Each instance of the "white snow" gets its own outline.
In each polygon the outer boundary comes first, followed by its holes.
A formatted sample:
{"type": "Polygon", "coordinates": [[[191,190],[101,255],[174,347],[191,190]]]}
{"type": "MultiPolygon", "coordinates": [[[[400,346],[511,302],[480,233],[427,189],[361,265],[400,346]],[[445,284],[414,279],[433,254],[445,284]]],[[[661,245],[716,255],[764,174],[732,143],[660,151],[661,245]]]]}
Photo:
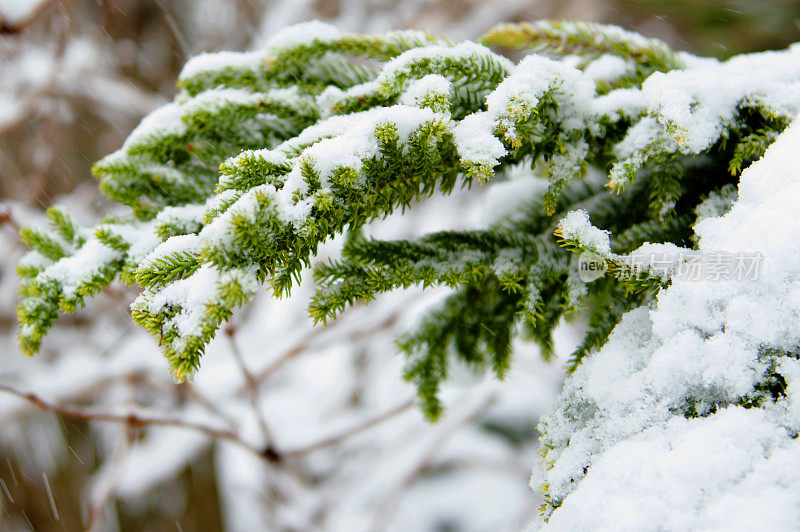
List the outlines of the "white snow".
{"type": "Polygon", "coordinates": [[[180,135],[186,133],[187,129],[187,125],[182,121],[183,110],[181,105],[176,102],[171,102],[159,108],[155,111],[143,118],[139,125],[134,129],[123,144],[122,149],[127,150],[150,142],[154,136],[180,135]]]}
{"type": "MultiPolygon", "coordinates": [[[[734,404],[754,392],[754,385],[763,379],[772,359],[763,350],[796,351],[800,336],[797,324],[800,317],[800,227],[794,222],[800,194],[800,165],[796,164],[800,145],[800,121],[795,120],[761,159],[742,173],[738,199],[727,214],[703,219],[695,226],[702,255],[722,251],[761,252],[764,258],[757,280],[691,282],[679,279],[658,294],[654,308],[643,307],[626,315],[602,350],[584,360],[574,375],[567,380],[556,410],[541,423],[545,444],[552,446],[534,475],[534,483],[547,482],[551,498],[565,502],[553,512],[549,526],[556,530],[587,527],[614,528],[658,523],[668,528],[724,528],[731,523],[754,523],[767,517],[759,508],[774,496],[776,507],[769,514],[769,528],[794,529],[798,523],[800,472],[782,466],[798,458],[798,394],[800,373],[796,359],[778,355],[776,367],[787,383],[787,397],[747,411],[734,404]],[[684,417],[683,413],[693,411],[702,417],[684,417]]],[[[587,230],[583,216],[575,215],[574,233],[587,230]]]]}
{"type": "Polygon", "coordinates": [[[699,203],[695,209],[695,213],[697,217],[698,222],[708,218],[718,217],[728,212],[738,196],[737,188],[729,184],[723,187],[720,191],[712,191],[706,199],[699,203]]]}
{"type": "Polygon", "coordinates": [[[383,86],[390,87],[397,83],[397,79],[408,75],[412,66],[421,61],[426,60],[431,62],[431,68],[435,69],[438,64],[444,65],[448,61],[482,61],[495,64],[499,70],[511,73],[514,69],[514,65],[507,59],[492,52],[489,48],[470,41],[466,41],[453,46],[437,45],[417,47],[404,52],[387,63],[383,68],[376,80],[383,86]]]}
{"type": "Polygon", "coordinates": [[[191,58],[184,66],[179,76],[179,80],[189,79],[200,74],[223,70],[227,68],[235,69],[246,68],[254,69],[262,62],[266,60],[266,54],[262,51],[254,51],[250,52],[225,52],[205,53],[191,58]]]}
{"type": "Polygon", "coordinates": [[[255,105],[266,96],[260,93],[254,93],[250,91],[241,89],[218,89],[205,91],[183,104],[181,111],[182,116],[191,115],[201,111],[207,111],[214,112],[235,105],[244,106],[255,105]]]}
{"type": "Polygon", "coordinates": [[[202,203],[196,204],[188,204],[180,206],[168,206],[161,210],[156,217],[156,225],[164,225],[175,226],[184,229],[198,225],[202,220],[203,215],[206,209],[206,204],[202,203]]]}
{"type": "Polygon", "coordinates": [[[487,112],[477,112],[466,117],[456,125],[453,131],[453,137],[459,153],[463,160],[476,164],[493,167],[499,165],[499,159],[507,154],[507,150],[501,141],[492,134],[495,125],[492,116],[487,112]]]}
{"type": "Polygon", "coordinates": [[[191,233],[189,234],[179,235],[173,236],[169,238],[157,247],[148,255],[142,261],[139,265],[139,270],[145,270],[153,266],[155,262],[162,260],[169,256],[184,252],[192,252],[196,247],[198,240],[198,235],[191,233]]]}
{"type": "Polygon", "coordinates": [[[267,42],[267,48],[273,50],[280,49],[284,49],[303,44],[310,43],[314,41],[330,42],[342,37],[343,33],[337,27],[315,20],[313,21],[297,24],[287,27],[273,35],[267,42]]]}
{"type": "Polygon", "coordinates": [[[561,62],[534,54],[525,57],[486,99],[488,111],[497,125],[507,131],[514,127],[514,121],[518,120],[537,106],[541,98],[547,93],[554,97],[559,102],[558,119],[566,131],[586,127],[587,111],[595,94],[595,84],[584,73],[561,62]]]}
{"type": "Polygon", "coordinates": [[[729,407],[711,417],[689,420],[678,416],[610,447],[591,467],[590,472],[575,491],[553,515],[547,527],[553,530],[583,530],[590,524],[603,529],[626,530],[648,530],[655,525],[665,530],[722,530],[734,528],[742,530],[791,530],[800,526],[800,506],[798,500],[800,477],[795,471],[800,455],[800,443],[774,424],[769,415],[761,409],[746,410],[740,407],[729,407]]]}
{"type": "Polygon", "coordinates": [[[331,178],[336,169],[350,169],[360,175],[363,161],[380,155],[379,147],[375,132],[377,127],[387,124],[395,126],[400,147],[407,144],[412,133],[427,124],[432,124],[438,121],[449,125],[449,117],[430,109],[396,105],[342,116],[334,116],[304,130],[301,134],[271,150],[246,151],[227,162],[227,166],[233,168],[253,158],[261,158],[268,162],[280,164],[291,161],[292,169],[285,177],[282,188],[278,189],[269,184],[260,185],[248,191],[210,224],[203,228],[200,235],[203,244],[213,247],[226,247],[229,239],[225,237],[232,216],[239,213],[251,219],[256,211],[258,196],[267,197],[280,218],[300,229],[310,213],[315,198],[308,196],[308,186],[301,172],[301,164],[309,164],[319,175],[322,192],[329,191],[331,178]],[[291,160],[286,157],[302,147],[301,153],[291,160]]]}
{"type": "Polygon", "coordinates": [[[564,216],[559,222],[558,229],[563,239],[577,242],[582,246],[595,252],[603,256],[611,256],[609,233],[608,231],[599,229],[592,225],[587,211],[579,209],[571,212],[564,216]]]}
{"type": "Polygon", "coordinates": [[[253,273],[237,269],[221,272],[216,268],[207,264],[202,266],[190,276],[171,283],[155,293],[145,292],[133,303],[132,307],[145,306],[151,314],[157,314],[167,306],[178,308],[178,313],[169,321],[168,328],[175,328],[184,341],[190,337],[199,337],[207,320],[206,311],[207,305],[219,301],[220,293],[224,286],[233,280],[241,281],[244,291],[252,293],[257,285],[253,273]]]}
{"type": "MultiPolygon", "coordinates": [[[[785,50],[740,55],[723,62],[696,58],[690,62],[688,69],[654,73],[646,79],[640,90],[620,89],[598,99],[594,107],[596,111],[614,118],[622,114],[632,117],[645,108],[647,115],[629,131],[628,136],[616,147],[619,157],[632,157],[639,165],[644,159],[644,155],[650,148],[662,146],[665,150],[688,154],[698,154],[718,140],[726,127],[735,117],[739,106],[765,105],[778,116],[793,117],[800,109],[800,46],[794,45],[785,50]]],[[[612,173],[612,182],[622,183],[618,167],[612,173]]]]}
{"type": "MultiPolygon", "coordinates": [[[[517,123],[522,122],[535,113],[540,101],[547,94],[558,102],[558,120],[562,129],[566,132],[586,127],[595,93],[594,82],[582,72],[566,64],[536,55],[529,55],[521,61],[511,73],[486,97],[487,111],[474,113],[460,122],[454,129],[454,139],[463,160],[470,163],[491,167],[497,166],[500,158],[507,153],[501,141],[494,135],[497,129],[505,140],[513,145],[518,142],[517,123]]],[[[582,160],[586,147],[583,143],[570,147],[565,159],[582,160]]],[[[570,164],[562,165],[566,169],[570,164]]]]}
{"type": "Polygon", "coordinates": [[[400,98],[400,103],[409,106],[419,106],[424,99],[437,95],[443,95],[449,99],[453,93],[453,83],[444,76],[434,74],[430,74],[411,82],[400,98]]]}
{"type": "Polygon", "coordinates": [[[605,54],[590,62],[584,69],[584,73],[593,79],[611,82],[632,74],[635,70],[635,65],[616,55],[605,54]]]}
{"type": "Polygon", "coordinates": [[[111,262],[117,259],[123,254],[107,246],[93,237],[71,256],[62,259],[47,268],[35,278],[36,282],[46,283],[48,279],[55,279],[66,291],[73,290],[79,285],[87,281],[97,274],[111,262]]]}

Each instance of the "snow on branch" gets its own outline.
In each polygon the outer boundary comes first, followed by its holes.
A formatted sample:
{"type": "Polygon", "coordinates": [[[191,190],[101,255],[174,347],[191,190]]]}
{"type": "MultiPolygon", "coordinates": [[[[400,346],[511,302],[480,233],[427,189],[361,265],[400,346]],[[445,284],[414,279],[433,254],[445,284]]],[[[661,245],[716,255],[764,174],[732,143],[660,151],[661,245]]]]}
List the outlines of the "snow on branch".
{"type": "MultiPolygon", "coordinates": [[[[747,418],[763,429],[765,448],[779,456],[792,450],[796,430],[792,383],[797,346],[792,263],[791,203],[795,186],[790,162],[797,127],[786,128],[800,109],[800,48],[753,54],[722,62],[670,50],[664,43],[610,26],[566,21],[504,26],[490,32],[485,42],[535,50],[516,64],[490,48],[471,42],[455,43],[415,31],[358,36],[317,22],[285,29],[258,51],[199,56],[184,67],[176,99],[145,118],[119,150],[94,165],[101,189],[125,210],[92,228],[79,225],[63,211],[52,211],[46,227],[22,230],[31,251],[20,265],[20,343],[32,355],[60,314],[73,313],[117,278],[140,292],[130,307],[133,318],[161,344],[175,381],[192,379],[217,331],[266,287],[277,297],[287,297],[314,265],[319,290],[311,298],[310,313],[315,322],[332,321],[346,309],[398,289],[446,287],[451,294],[397,343],[407,356],[404,377],[416,386],[424,414],[434,421],[444,412],[439,391],[458,365],[504,377],[509,370],[517,336],[535,340],[545,358],[555,355],[553,332],[563,319],[584,311],[589,327],[573,357],[575,371],[554,414],[542,424],[545,517],[579,527],[582,513],[569,507],[598,507],[593,476],[606,474],[612,487],[628,457],[613,450],[652,438],[666,449],[712,425],[726,438],[737,420],[747,418]],[[519,189],[524,196],[505,217],[477,229],[430,232],[417,239],[383,240],[369,236],[368,224],[438,195],[505,180],[525,164],[544,185],[519,189]],[[763,253],[763,279],[693,284],[675,271],[710,254],[763,253]],[[583,269],[589,251],[608,269],[588,280],[583,269]],[[314,264],[319,249],[335,240],[341,244],[331,261],[314,264]],[[644,264],[628,279],[630,261],[644,264]],[[663,273],[652,258],[662,253],[663,273]],[[742,168],[737,200],[732,192],[742,168]]],[[[259,409],[260,377],[232,341],[231,346],[262,439],[273,454],[271,429],[259,409]]],[[[168,419],[95,413],[109,421],[170,424],[168,419]]],[[[238,433],[221,429],[207,434],[238,444],[238,433]]],[[[656,499],[676,513],[668,496],[642,497],[641,509],[656,499]]],[[[623,511],[608,516],[611,528],[623,511]]]]}

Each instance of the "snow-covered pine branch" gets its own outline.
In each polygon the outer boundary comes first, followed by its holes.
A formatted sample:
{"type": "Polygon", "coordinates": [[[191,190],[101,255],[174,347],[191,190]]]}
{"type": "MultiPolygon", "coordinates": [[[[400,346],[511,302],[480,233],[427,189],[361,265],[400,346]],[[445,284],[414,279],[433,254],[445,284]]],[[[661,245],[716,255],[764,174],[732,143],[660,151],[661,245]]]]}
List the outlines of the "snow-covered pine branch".
{"type": "MultiPolygon", "coordinates": [[[[515,44],[552,54],[526,56],[517,64],[477,43],[454,43],[419,32],[395,32],[374,36],[348,34],[318,23],[296,26],[276,35],[262,51],[203,55],[188,62],[178,82],[183,91],[170,103],[146,118],[119,150],[95,165],[102,191],[131,210],[128,218],[109,218],[94,228],[79,227],[62,211],[51,212],[51,230],[28,229],[24,237],[32,249],[21,266],[20,340],[24,350],[33,354],[60,312],[72,312],[116,278],[143,288],[131,307],[134,320],[160,340],[177,381],[192,376],[206,347],[223,323],[266,283],[279,296],[287,295],[322,243],[340,233],[349,234],[341,259],[321,265],[316,272],[320,287],[310,309],[318,322],[334,317],[347,306],[399,287],[445,285],[454,290],[448,301],[399,343],[409,357],[406,376],[417,384],[424,411],[433,419],[441,412],[437,393],[453,358],[502,376],[510,363],[512,338],[520,332],[538,342],[547,356],[553,351],[552,331],[564,316],[585,309],[590,328],[573,357],[580,376],[586,354],[602,346],[625,312],[653,303],[655,293],[672,283],[670,276],[646,274],[623,283],[611,275],[587,284],[580,281],[573,251],[593,250],[619,271],[624,258],[664,243],[661,249],[696,248],[695,226],[737,180],[736,172],[760,156],[800,110],[800,48],[717,61],[674,52],[661,43],[608,26],[541,22],[526,28],[503,26],[489,34],[491,42],[515,44]],[[417,241],[379,241],[362,236],[363,225],[434,193],[504,178],[519,164],[532,165],[548,180],[517,213],[482,230],[433,233],[417,241]]],[[[565,476],[549,488],[551,508],[561,503],[580,477],[567,461],[565,476]]],[[[558,432],[545,425],[551,447],[562,452],[573,426],[558,432]]],[[[709,413],[701,396],[686,395],[698,416],[709,413]]]]}

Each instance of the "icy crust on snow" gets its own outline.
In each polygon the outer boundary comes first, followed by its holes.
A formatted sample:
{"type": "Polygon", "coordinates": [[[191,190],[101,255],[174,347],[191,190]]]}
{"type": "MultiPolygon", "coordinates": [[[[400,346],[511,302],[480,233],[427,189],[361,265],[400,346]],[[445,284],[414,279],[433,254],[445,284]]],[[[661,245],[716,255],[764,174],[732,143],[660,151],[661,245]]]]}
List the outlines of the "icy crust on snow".
{"type": "Polygon", "coordinates": [[[764,257],[756,281],[688,281],[678,279],[659,293],[653,308],[643,307],[626,314],[602,349],[586,359],[568,380],[553,412],[541,421],[543,458],[531,481],[536,489],[543,482],[548,498],[558,506],[550,518],[551,529],[609,528],[656,524],[668,529],[723,528],[769,518],[775,527],[793,530],[800,522],[800,470],[795,466],[800,455],[800,363],[797,358],[800,341],[800,227],[796,222],[796,206],[800,198],[800,121],[795,120],[758,162],[742,172],[738,199],[724,216],[703,219],[695,226],[701,254],[722,251],[761,252],[764,257]],[[765,381],[769,371],[777,372],[787,384],[785,396],[765,397],[759,408],[744,409],[745,400],[758,396],[755,385],[765,381]],[[762,511],[777,504],[773,511],[762,511]]]}

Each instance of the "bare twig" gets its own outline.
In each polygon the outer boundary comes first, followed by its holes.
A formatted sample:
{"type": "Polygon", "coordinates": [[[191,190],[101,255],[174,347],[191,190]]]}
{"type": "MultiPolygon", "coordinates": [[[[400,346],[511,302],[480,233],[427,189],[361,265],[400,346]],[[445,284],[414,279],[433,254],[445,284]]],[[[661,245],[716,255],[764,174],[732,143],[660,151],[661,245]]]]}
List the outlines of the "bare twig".
{"type": "Polygon", "coordinates": [[[323,333],[326,329],[322,327],[315,327],[304,337],[296,344],[281,355],[266,367],[254,376],[258,384],[262,383],[273,375],[285,365],[289,361],[307,351],[311,347],[314,340],[323,333]]]}
{"type": "Polygon", "coordinates": [[[245,362],[242,354],[235,337],[237,329],[233,324],[229,324],[224,331],[228,339],[232,355],[237,364],[244,379],[247,393],[261,432],[264,439],[266,448],[272,448],[274,440],[268,427],[264,413],[261,405],[259,387],[259,382],[248,368],[245,362]]]}
{"type": "MultiPolygon", "coordinates": [[[[319,337],[328,332],[342,322],[341,317],[331,322],[325,326],[316,326],[311,330],[296,344],[281,355],[265,368],[253,376],[259,385],[272,376],[288,362],[294,358],[310,350],[314,345],[314,343],[319,337]]],[[[399,316],[399,312],[394,312],[382,322],[372,327],[363,329],[353,333],[347,338],[347,343],[353,343],[363,338],[372,336],[378,331],[387,329],[397,322],[399,316]]]]}
{"type": "Polygon", "coordinates": [[[219,439],[229,441],[269,461],[263,450],[256,447],[242,439],[238,433],[229,429],[221,429],[203,423],[195,422],[167,415],[156,415],[132,410],[126,413],[121,413],[90,407],[52,402],[46,400],[32,392],[26,392],[10,385],[0,383],[0,390],[9,393],[29,402],[37,407],[51,412],[63,417],[88,421],[125,423],[134,428],[149,426],[168,426],[193,430],[204,434],[213,439],[219,439]]]}
{"type": "MultiPolygon", "coordinates": [[[[189,382],[186,381],[178,385],[178,388],[185,397],[206,409],[209,412],[224,420],[229,427],[233,428],[236,424],[233,418],[227,413],[223,411],[210,399],[203,394],[196,386],[189,382]]],[[[171,387],[175,385],[172,383],[171,387]]]]}
{"type": "Polygon", "coordinates": [[[457,431],[461,427],[473,421],[484,413],[495,403],[497,398],[494,393],[488,393],[482,398],[474,402],[470,408],[466,408],[460,415],[455,415],[445,420],[436,428],[437,432],[436,436],[430,440],[416,461],[406,472],[378,509],[372,530],[384,530],[393,517],[399,503],[405,493],[418,478],[427,471],[438,452],[457,431]]]}
{"type": "Polygon", "coordinates": [[[311,444],[297,449],[285,452],[284,456],[291,458],[298,458],[326,448],[335,446],[369,429],[403,413],[414,405],[413,399],[409,399],[385,412],[364,421],[350,428],[311,444]]]}

